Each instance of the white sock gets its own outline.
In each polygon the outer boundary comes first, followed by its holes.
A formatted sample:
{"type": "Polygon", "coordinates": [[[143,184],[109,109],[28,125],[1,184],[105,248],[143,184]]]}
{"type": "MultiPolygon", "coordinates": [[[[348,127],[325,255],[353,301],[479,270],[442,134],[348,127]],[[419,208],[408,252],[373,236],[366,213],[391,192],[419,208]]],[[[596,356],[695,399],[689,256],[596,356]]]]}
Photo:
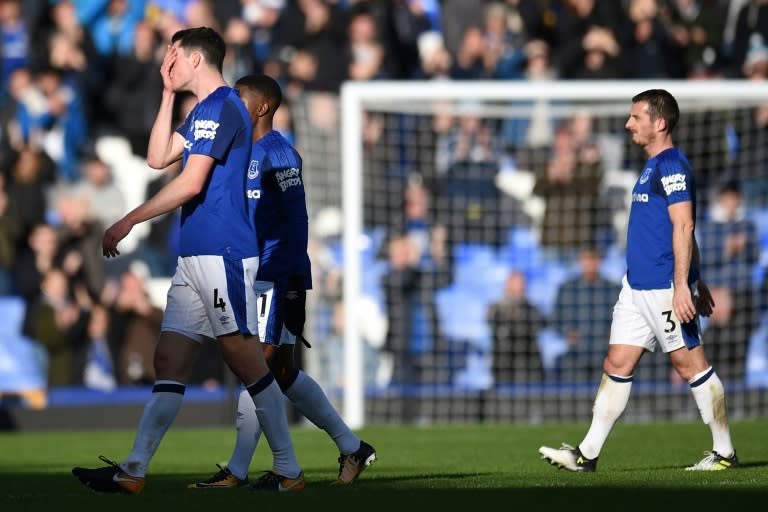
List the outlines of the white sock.
{"type": "Polygon", "coordinates": [[[624,411],[629,399],[633,377],[625,377],[614,375],[603,374],[600,385],[595,397],[592,421],[588,432],[579,446],[582,454],[589,459],[597,458],[614,424],[624,411]]]}
{"type": "Polygon", "coordinates": [[[243,389],[238,398],[238,404],[236,420],[236,440],[234,449],[228,463],[228,467],[231,473],[242,480],[246,478],[253,456],[258,444],[262,431],[256,412],[254,401],[247,390],[243,389]]]}
{"type": "Polygon", "coordinates": [[[695,400],[704,423],[710,427],[713,440],[713,450],[725,457],[733,456],[734,450],[730,434],[726,408],[725,392],[722,383],[712,367],[708,369],[694,376],[689,382],[695,400]]]}
{"type": "Polygon", "coordinates": [[[185,385],[174,381],[163,380],[155,382],[151,398],[145,406],[136,432],[133,446],[131,452],[120,466],[127,473],[134,476],[144,477],[148,466],[165,434],[175,418],[182,404],[185,389],[185,385]]]}
{"type": "Polygon", "coordinates": [[[327,432],[330,437],[336,444],[341,454],[348,455],[358,450],[360,446],[360,438],[353,433],[330,402],[323,390],[313,378],[299,369],[297,377],[288,389],[284,390],[285,395],[289,398],[303,415],[319,428],[327,432]]]}
{"type": "Polygon", "coordinates": [[[253,400],[259,422],[273,454],[273,471],[282,476],[294,479],[302,472],[296,459],[285,413],[284,397],[271,371],[264,377],[247,388],[253,400]]]}

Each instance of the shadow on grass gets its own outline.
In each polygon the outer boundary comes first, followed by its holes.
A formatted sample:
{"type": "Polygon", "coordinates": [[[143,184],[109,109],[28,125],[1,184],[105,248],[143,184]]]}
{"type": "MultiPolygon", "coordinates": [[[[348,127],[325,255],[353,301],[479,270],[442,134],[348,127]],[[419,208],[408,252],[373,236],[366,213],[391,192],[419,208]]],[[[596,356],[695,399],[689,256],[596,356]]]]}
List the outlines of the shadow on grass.
{"type": "MultiPolygon", "coordinates": [[[[543,511],[559,506],[579,510],[579,504],[590,510],[600,504],[622,503],[622,511],[648,507],[652,503],[685,506],[687,510],[696,507],[710,507],[716,503],[728,503],[729,508],[742,504],[746,506],[765,496],[765,489],[728,487],[686,489],[672,488],[605,486],[573,487],[554,484],[523,487],[511,481],[509,487],[466,488],[473,478],[483,479],[491,473],[432,473],[363,479],[350,486],[338,487],[311,480],[304,492],[279,494],[254,492],[244,489],[192,490],[185,488],[196,476],[188,474],[162,474],[153,476],[140,496],[99,494],[81,485],[72,474],[46,474],[27,472],[22,474],[0,474],[0,510],[10,512],[58,509],[85,512],[91,510],[150,512],[231,510],[288,511],[326,510],[350,507],[372,511],[403,512],[413,510],[471,510],[486,507],[514,510],[516,505],[529,504],[543,511]]],[[[766,463],[760,462],[749,465],[762,468],[766,463]]]]}

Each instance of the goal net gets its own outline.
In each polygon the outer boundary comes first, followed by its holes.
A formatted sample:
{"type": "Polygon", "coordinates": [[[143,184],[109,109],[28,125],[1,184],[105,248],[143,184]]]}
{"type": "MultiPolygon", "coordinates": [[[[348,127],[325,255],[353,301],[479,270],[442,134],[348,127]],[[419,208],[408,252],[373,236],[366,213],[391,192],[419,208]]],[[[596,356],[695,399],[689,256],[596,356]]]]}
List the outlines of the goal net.
{"type": "MultiPolygon", "coordinates": [[[[768,384],[764,272],[768,254],[768,86],[749,82],[460,82],[346,83],[339,98],[311,95],[293,105],[297,141],[304,157],[312,236],[311,249],[315,285],[310,326],[316,347],[307,352],[307,364],[332,396],[338,397],[350,424],[497,421],[541,422],[588,419],[602,371],[613,309],[625,270],[624,245],[632,188],[646,159],[642,149],[632,145],[624,128],[633,95],[648,88],[666,88],[678,99],[682,115],[673,140],[689,155],[698,189],[697,236],[701,249],[704,280],[710,284],[717,304],[714,315],[702,323],[707,354],[726,386],[731,416],[756,417],[768,412],[765,389],[768,384]]],[[[699,417],[687,383],[676,380],[666,356],[659,351],[645,355],[636,371],[632,397],[625,419],[694,419],[699,417]]]]}

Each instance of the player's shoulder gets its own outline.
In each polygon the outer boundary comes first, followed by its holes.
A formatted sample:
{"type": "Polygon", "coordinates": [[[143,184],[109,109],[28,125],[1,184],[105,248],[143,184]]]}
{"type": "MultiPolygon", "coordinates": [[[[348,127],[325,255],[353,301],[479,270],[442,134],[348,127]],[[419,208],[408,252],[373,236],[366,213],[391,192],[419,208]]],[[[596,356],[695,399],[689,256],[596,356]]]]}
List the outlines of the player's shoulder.
{"type": "Polygon", "coordinates": [[[227,86],[221,86],[203,99],[198,105],[198,110],[203,112],[214,113],[220,113],[234,111],[240,111],[240,105],[245,108],[235,90],[227,86]]]}
{"type": "Polygon", "coordinates": [[[677,147],[673,147],[665,150],[655,157],[657,167],[664,172],[665,171],[690,171],[690,164],[683,150],[677,147]]]}
{"type": "Polygon", "coordinates": [[[292,144],[278,131],[273,130],[262,138],[264,149],[272,161],[273,167],[301,167],[302,160],[300,154],[292,144]]]}

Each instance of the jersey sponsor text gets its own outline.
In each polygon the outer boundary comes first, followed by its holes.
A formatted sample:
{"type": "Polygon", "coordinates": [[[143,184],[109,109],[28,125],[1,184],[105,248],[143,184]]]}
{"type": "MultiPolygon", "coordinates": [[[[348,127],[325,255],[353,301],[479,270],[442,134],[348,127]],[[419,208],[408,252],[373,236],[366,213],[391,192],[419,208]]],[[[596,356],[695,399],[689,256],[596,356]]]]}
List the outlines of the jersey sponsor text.
{"type": "Polygon", "coordinates": [[[210,120],[195,120],[194,125],[194,136],[195,142],[201,138],[214,140],[216,136],[216,131],[220,124],[214,121],[210,120]]]}
{"type": "Polygon", "coordinates": [[[662,177],[661,179],[664,190],[667,195],[677,191],[682,191],[686,190],[685,175],[680,173],[662,177]]]}

